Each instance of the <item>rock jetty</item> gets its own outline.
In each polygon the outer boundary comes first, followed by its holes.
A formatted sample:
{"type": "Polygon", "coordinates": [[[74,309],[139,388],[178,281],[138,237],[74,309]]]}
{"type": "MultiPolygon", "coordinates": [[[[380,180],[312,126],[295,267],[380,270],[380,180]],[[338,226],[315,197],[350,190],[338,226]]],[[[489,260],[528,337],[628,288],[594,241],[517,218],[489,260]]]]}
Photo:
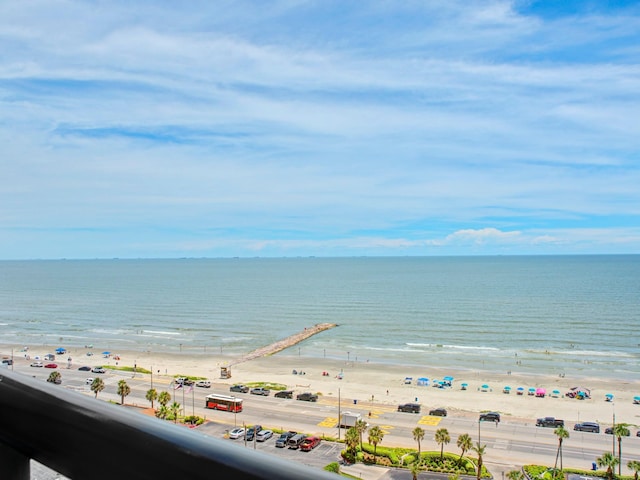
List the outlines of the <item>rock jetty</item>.
{"type": "Polygon", "coordinates": [[[320,323],[304,329],[304,330],[266,346],[257,349],[250,352],[234,362],[230,363],[231,366],[257,358],[275,354],[292,346],[297,344],[310,337],[324,331],[338,326],[337,324],[329,323],[320,323]]]}

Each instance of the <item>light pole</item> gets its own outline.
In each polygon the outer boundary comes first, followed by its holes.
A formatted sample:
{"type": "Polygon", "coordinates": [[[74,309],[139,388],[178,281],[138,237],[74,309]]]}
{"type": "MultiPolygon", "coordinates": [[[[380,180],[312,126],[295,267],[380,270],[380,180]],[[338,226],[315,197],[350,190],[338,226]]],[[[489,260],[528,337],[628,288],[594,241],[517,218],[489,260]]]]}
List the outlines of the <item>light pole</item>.
{"type": "Polygon", "coordinates": [[[348,358],[348,363],[350,360],[350,353],[348,350],[347,354],[348,358]]]}
{"type": "Polygon", "coordinates": [[[341,420],[341,405],[340,388],[338,388],[338,440],[340,440],[341,434],[341,426],[340,428],[341,420]]]}
{"type": "Polygon", "coordinates": [[[233,397],[234,407],[234,427],[237,427],[237,400],[235,396],[233,397]]]}
{"type": "Polygon", "coordinates": [[[151,366],[151,371],[150,369],[151,374],[150,389],[153,389],[153,366],[151,366]]]}
{"type": "Polygon", "coordinates": [[[612,402],[612,419],[613,423],[612,428],[612,449],[613,455],[615,458],[616,453],[616,449],[615,422],[615,415],[614,402],[612,402]]]}

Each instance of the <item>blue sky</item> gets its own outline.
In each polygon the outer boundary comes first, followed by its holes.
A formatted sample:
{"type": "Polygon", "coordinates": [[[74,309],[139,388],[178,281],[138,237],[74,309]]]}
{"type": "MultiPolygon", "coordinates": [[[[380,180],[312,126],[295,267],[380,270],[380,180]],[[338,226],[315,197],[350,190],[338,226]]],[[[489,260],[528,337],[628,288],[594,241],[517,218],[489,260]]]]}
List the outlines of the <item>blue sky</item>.
{"type": "Polygon", "coordinates": [[[117,1],[5,0],[0,3],[0,255],[1,259],[405,255],[475,255],[640,253],[640,2],[622,1],[317,0],[255,1],[117,1]]]}

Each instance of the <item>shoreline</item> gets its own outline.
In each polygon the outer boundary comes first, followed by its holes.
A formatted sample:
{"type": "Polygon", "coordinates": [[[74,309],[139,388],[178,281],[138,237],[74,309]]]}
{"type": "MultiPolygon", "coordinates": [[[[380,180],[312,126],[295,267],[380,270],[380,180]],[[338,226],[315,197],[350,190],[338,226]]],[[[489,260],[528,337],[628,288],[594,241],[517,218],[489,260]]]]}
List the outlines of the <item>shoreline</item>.
{"type": "MultiPolygon", "coordinates": [[[[185,375],[209,379],[213,383],[231,386],[236,383],[269,382],[282,384],[296,392],[313,391],[328,400],[340,396],[355,409],[364,410],[379,407],[393,407],[399,404],[417,401],[427,411],[432,408],[444,407],[454,415],[474,417],[481,411],[498,411],[508,417],[526,423],[535,423],[536,418],[548,416],[564,419],[569,430],[572,422],[593,421],[600,423],[603,428],[611,424],[614,405],[617,423],[629,423],[633,436],[640,425],[640,405],[633,404],[633,397],[640,395],[640,382],[594,377],[573,378],[515,372],[499,373],[488,370],[468,370],[456,368],[425,367],[289,355],[283,351],[237,363],[237,356],[188,352],[140,352],[129,350],[120,350],[105,358],[98,349],[73,347],[61,356],[56,356],[56,363],[66,366],[68,356],[72,358],[72,369],[84,365],[139,366],[160,376],[170,377],[185,375]],[[570,388],[581,386],[591,390],[591,398],[581,401],[564,396],[570,388]],[[432,387],[434,378],[441,380],[445,375],[454,377],[451,387],[437,388],[432,387]],[[548,394],[543,398],[528,395],[528,388],[545,388],[548,394]],[[220,367],[230,367],[232,376],[227,379],[220,378],[220,367]],[[416,385],[419,377],[429,377],[429,386],[416,385]],[[604,401],[607,393],[614,395],[614,402],[604,401]],[[502,393],[505,386],[511,386],[511,394],[502,393]],[[524,395],[517,395],[517,387],[524,387],[524,395]],[[405,377],[412,377],[411,384],[405,384],[405,377]],[[552,395],[553,389],[559,392],[557,398],[552,395]],[[461,388],[462,383],[467,383],[467,390],[461,388]],[[293,374],[293,369],[304,374],[293,374]]],[[[54,346],[43,346],[25,352],[13,350],[16,361],[28,354],[30,358],[56,352],[54,346]]],[[[4,358],[11,353],[11,345],[0,345],[0,352],[4,358]]]]}

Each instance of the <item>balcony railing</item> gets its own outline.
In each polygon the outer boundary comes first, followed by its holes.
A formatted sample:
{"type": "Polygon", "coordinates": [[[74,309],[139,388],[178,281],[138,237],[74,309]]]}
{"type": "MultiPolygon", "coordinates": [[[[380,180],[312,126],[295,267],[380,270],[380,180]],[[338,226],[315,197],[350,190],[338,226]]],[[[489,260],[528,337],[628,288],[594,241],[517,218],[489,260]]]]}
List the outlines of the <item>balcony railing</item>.
{"type": "Polygon", "coordinates": [[[233,480],[256,479],[326,480],[338,478],[335,474],[291,462],[257,451],[238,448],[223,441],[192,430],[118,407],[6,369],[0,371],[0,477],[4,480],[30,480],[30,459],[34,460],[71,479],[113,480],[122,478],[159,480],[164,479],[229,479],[233,480]]]}

